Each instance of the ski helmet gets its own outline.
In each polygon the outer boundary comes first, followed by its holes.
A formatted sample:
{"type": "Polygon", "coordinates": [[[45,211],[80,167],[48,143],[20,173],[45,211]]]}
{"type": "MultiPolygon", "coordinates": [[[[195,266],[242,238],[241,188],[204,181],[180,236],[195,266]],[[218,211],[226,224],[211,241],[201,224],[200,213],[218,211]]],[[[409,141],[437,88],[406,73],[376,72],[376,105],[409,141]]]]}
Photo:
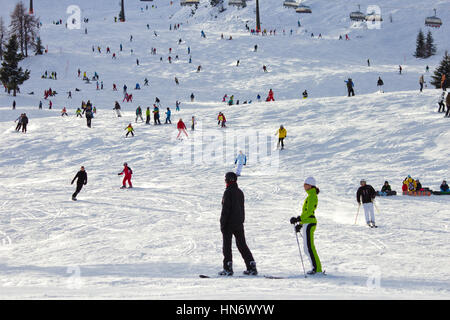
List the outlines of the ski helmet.
{"type": "Polygon", "coordinates": [[[125,163],[123,163],[124,166],[128,166],[127,165],[126,161],[125,163]]]}
{"type": "Polygon", "coordinates": [[[225,176],[225,181],[228,182],[236,182],[237,180],[237,175],[233,172],[227,172],[225,176]]]}
{"type": "Polygon", "coordinates": [[[307,184],[312,186],[316,186],[316,181],[314,177],[308,177],[304,182],[304,184],[307,184]]]}

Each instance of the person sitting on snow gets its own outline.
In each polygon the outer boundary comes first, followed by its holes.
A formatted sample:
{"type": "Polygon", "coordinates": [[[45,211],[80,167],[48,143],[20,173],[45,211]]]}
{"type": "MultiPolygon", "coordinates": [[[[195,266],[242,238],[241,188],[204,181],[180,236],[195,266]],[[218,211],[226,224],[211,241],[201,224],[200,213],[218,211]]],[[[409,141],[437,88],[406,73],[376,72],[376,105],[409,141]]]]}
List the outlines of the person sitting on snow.
{"type": "Polygon", "coordinates": [[[446,192],[446,193],[450,192],[450,189],[446,181],[444,180],[441,185],[440,187],[440,191],[442,192],[446,192]]]}

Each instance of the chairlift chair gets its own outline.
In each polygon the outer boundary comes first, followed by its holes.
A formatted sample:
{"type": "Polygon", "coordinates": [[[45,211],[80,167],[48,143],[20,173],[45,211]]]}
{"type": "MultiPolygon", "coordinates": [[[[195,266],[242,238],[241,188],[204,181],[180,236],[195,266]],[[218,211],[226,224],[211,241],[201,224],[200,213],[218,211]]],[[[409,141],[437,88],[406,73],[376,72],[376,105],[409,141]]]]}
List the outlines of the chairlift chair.
{"type": "Polygon", "coordinates": [[[442,20],[436,16],[436,9],[434,9],[435,15],[431,17],[427,17],[425,21],[425,25],[431,27],[439,28],[442,24],[442,20]]]}

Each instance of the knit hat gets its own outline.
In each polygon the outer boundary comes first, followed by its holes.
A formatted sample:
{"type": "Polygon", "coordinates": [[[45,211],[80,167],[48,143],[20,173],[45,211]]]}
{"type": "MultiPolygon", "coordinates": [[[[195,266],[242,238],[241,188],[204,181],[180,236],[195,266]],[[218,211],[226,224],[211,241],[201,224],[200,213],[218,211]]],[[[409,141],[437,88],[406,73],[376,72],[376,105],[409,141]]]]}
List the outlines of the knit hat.
{"type": "Polygon", "coordinates": [[[312,186],[316,186],[316,181],[314,177],[309,177],[305,180],[304,184],[307,184],[312,186]]]}

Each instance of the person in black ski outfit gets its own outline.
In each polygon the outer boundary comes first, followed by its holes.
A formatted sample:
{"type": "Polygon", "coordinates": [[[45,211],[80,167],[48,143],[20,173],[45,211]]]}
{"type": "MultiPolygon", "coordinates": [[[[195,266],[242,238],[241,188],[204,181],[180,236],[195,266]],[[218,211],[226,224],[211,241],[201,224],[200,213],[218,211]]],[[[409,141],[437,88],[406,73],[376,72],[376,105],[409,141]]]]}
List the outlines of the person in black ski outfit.
{"type": "Polygon", "coordinates": [[[375,221],[374,212],[373,199],[375,198],[376,194],[376,193],[374,189],[371,185],[367,185],[365,180],[361,180],[360,183],[360,187],[357,192],[356,198],[359,205],[360,205],[362,200],[367,225],[371,227],[375,227],[375,221]]]}
{"type": "Polygon", "coordinates": [[[89,101],[85,110],[85,114],[87,122],[87,125],[90,129],[91,127],[91,121],[93,117],[92,106],[90,102],[89,101]]]}
{"type": "Polygon", "coordinates": [[[25,133],[27,132],[27,125],[29,121],[27,116],[25,112],[22,117],[22,132],[25,133]]]}
{"type": "Polygon", "coordinates": [[[72,200],[76,201],[77,200],[76,197],[81,190],[83,186],[87,184],[87,174],[83,165],[81,168],[73,179],[71,183],[72,185],[77,178],[77,186],[76,190],[73,194],[72,196],[72,200]]]}
{"type": "Polygon", "coordinates": [[[251,252],[246,243],[244,229],[245,212],[244,203],[244,195],[237,185],[237,175],[233,172],[228,172],[225,176],[226,188],[222,200],[222,210],[220,220],[221,230],[223,237],[223,253],[224,257],[223,264],[223,271],[219,272],[219,275],[233,275],[232,260],[232,237],[235,237],[237,247],[245,262],[247,269],[243,274],[250,275],[257,275],[256,265],[251,252]]]}
{"type": "Polygon", "coordinates": [[[354,89],[353,90],[354,84],[351,78],[349,78],[346,82],[345,80],[347,87],[348,93],[348,97],[353,96],[355,96],[354,89]]]}

